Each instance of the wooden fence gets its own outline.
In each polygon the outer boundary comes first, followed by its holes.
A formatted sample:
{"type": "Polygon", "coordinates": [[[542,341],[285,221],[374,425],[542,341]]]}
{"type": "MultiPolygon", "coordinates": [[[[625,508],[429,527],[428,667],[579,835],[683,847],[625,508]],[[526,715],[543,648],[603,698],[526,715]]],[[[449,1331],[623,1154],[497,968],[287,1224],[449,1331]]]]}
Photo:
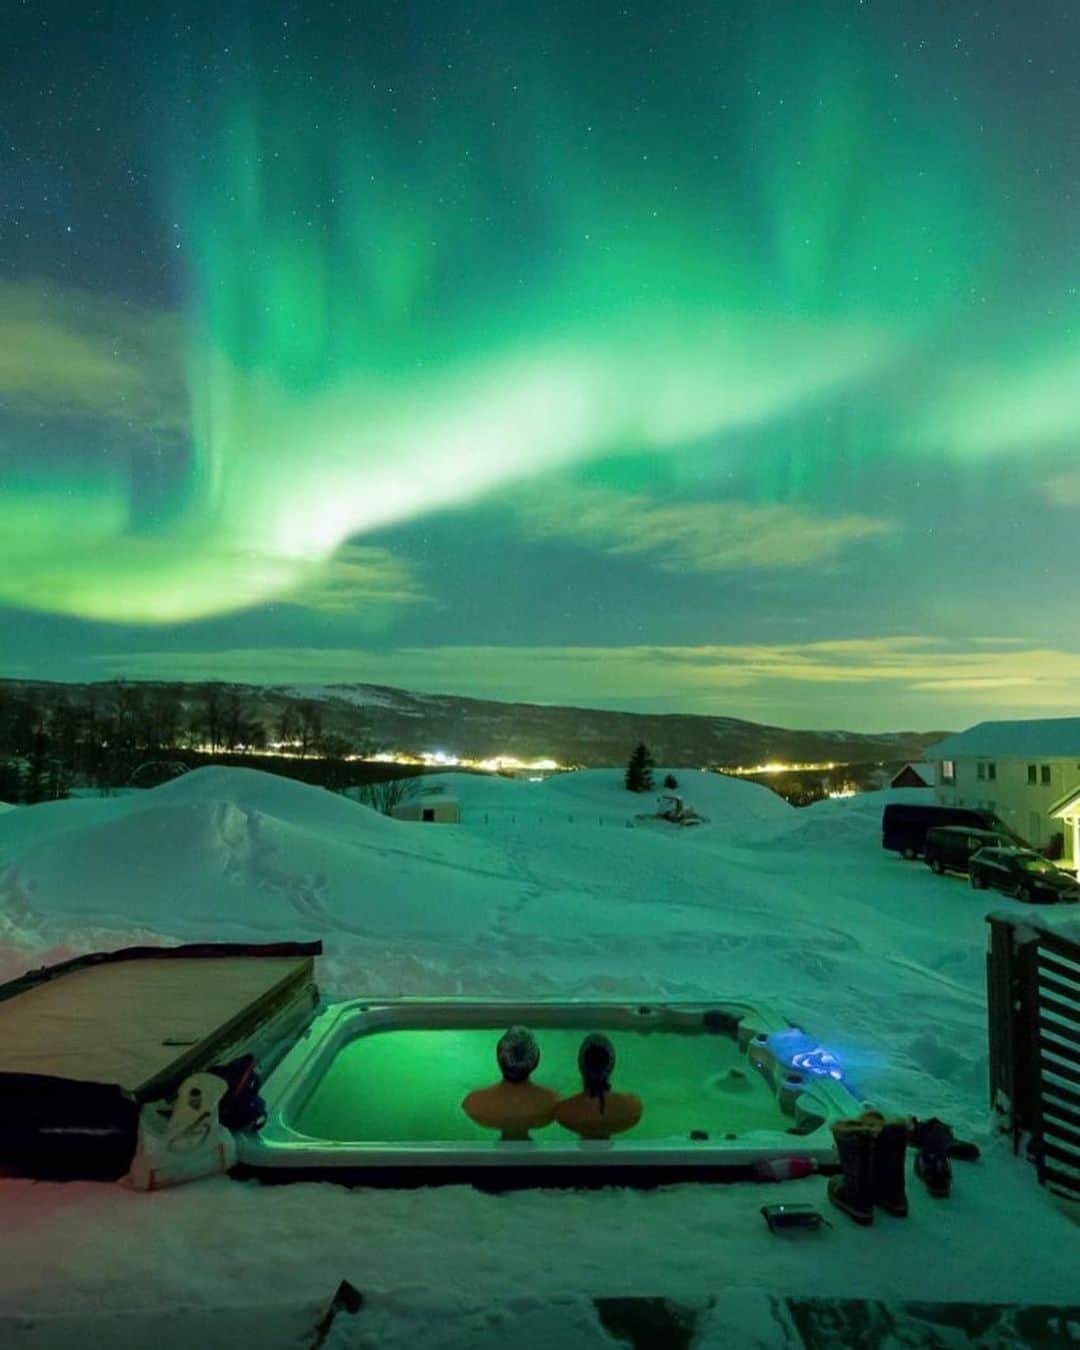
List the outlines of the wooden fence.
{"type": "Polygon", "coordinates": [[[989,915],[990,933],[987,964],[991,1104],[1001,1119],[1002,1129],[1011,1132],[1015,1152],[1026,1135],[1028,1156],[1037,1164],[1039,1182],[1066,1199],[1080,1201],[1080,942],[1008,916],[989,915]]]}

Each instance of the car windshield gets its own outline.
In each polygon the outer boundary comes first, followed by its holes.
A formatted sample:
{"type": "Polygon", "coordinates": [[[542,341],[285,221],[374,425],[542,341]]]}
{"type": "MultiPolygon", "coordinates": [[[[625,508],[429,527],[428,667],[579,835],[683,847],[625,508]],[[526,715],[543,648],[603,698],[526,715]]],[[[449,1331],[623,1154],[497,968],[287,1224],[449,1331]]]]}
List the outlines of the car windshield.
{"type": "Polygon", "coordinates": [[[1027,855],[1017,859],[1019,867],[1026,872],[1035,873],[1052,873],[1057,870],[1051,862],[1035,855],[1027,855]]]}

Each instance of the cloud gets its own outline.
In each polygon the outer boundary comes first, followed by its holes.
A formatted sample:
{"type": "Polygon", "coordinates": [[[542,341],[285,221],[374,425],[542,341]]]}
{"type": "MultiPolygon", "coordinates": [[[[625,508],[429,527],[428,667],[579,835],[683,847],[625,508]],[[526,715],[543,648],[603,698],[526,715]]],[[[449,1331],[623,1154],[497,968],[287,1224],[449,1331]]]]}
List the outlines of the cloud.
{"type": "Polygon", "coordinates": [[[1051,477],[1042,484],[1044,498],[1052,505],[1063,507],[1080,507],[1080,469],[1069,469],[1051,477]]]}
{"type": "Polygon", "coordinates": [[[373,606],[405,607],[429,602],[431,598],[419,581],[412,566],[383,548],[348,543],[323,565],[313,578],[284,599],[284,603],[291,603],[329,615],[354,615],[373,606]]]}
{"type": "Polygon", "coordinates": [[[106,296],[29,281],[0,281],[0,395],[10,409],[42,416],[89,417],[135,423],[146,429],[177,432],[187,427],[187,400],[184,386],[181,323],[177,315],[122,303],[106,296]]]}
{"type": "Polygon", "coordinates": [[[897,526],[873,516],[854,514],[827,517],[793,506],[777,503],[756,504],[732,500],[701,502],[656,502],[643,495],[598,488],[559,485],[512,498],[519,519],[532,539],[561,539],[593,544],[613,555],[649,555],[659,570],[713,572],[750,568],[786,568],[831,561],[849,544],[893,532],[897,526]]]}
{"type": "Polygon", "coordinates": [[[1080,652],[1020,646],[1013,639],[990,636],[961,645],[926,636],[908,635],[805,643],[703,645],[699,646],[549,647],[454,646],[393,648],[388,650],[263,648],[210,652],[178,651],[117,654],[93,658],[103,674],[198,679],[215,677],[253,683],[370,682],[465,696],[581,706],[748,715],[786,721],[790,725],[956,726],[993,716],[1066,714],[1075,707],[1075,689],[1080,681],[1080,652]]]}

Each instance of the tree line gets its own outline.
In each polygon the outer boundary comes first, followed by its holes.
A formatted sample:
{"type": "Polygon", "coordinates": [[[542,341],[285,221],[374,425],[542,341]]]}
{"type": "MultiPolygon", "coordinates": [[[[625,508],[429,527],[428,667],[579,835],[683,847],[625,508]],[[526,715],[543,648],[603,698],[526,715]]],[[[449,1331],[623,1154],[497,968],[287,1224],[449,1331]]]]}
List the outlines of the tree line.
{"type": "Polygon", "coordinates": [[[221,755],[261,752],[275,744],[294,754],[343,764],[347,755],[364,753],[367,748],[323,728],[323,708],[313,700],[287,700],[275,709],[269,723],[244,687],[211,681],[198,686],[154,685],[120,680],[79,688],[0,685],[0,801],[31,804],[66,797],[74,786],[106,790],[125,785],[143,768],[168,756],[221,755]]]}

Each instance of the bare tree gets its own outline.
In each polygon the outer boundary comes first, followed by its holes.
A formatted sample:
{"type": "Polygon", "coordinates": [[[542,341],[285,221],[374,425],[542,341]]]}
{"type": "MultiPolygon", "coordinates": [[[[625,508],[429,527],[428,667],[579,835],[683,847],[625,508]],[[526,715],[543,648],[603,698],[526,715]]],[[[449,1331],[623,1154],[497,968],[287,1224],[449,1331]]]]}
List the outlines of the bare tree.
{"type": "Polygon", "coordinates": [[[404,802],[415,798],[419,793],[420,784],[417,776],[408,778],[387,780],[362,785],[358,791],[358,798],[360,802],[386,815],[391,815],[394,808],[404,802]]]}
{"type": "Polygon", "coordinates": [[[322,709],[318,704],[312,701],[303,701],[299,707],[299,728],[300,754],[303,759],[314,749],[322,735],[322,709]]]}

